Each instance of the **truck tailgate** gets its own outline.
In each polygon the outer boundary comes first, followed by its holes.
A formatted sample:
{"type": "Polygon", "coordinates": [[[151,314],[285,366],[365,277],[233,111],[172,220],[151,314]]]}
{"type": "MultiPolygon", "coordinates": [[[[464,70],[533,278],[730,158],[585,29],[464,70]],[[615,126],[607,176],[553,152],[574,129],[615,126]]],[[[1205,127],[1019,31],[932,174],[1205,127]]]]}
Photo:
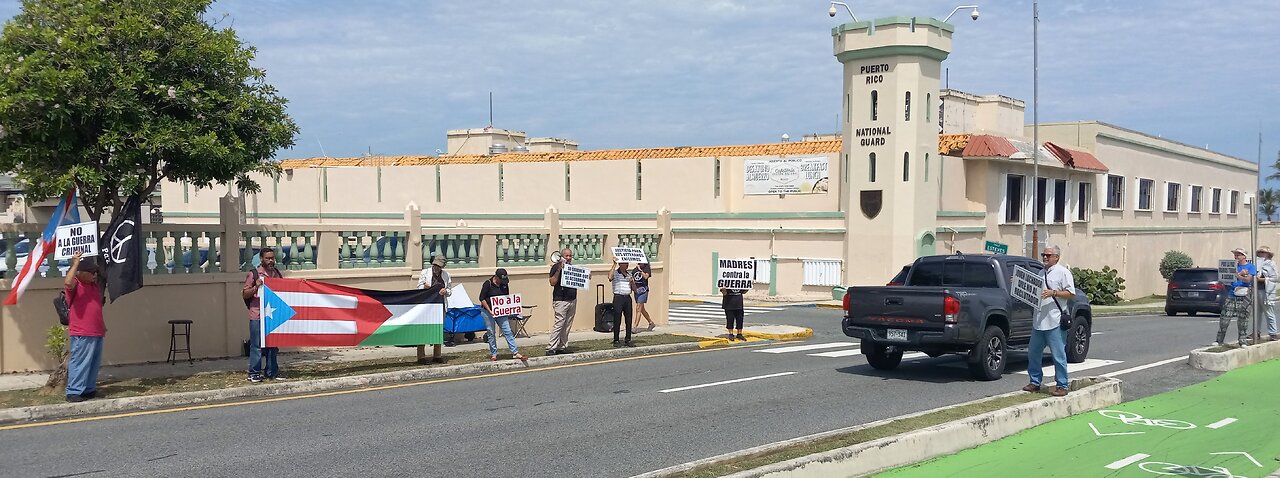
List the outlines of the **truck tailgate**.
{"type": "Polygon", "coordinates": [[[944,326],[944,299],[949,293],[948,288],[936,287],[851,287],[848,291],[850,301],[848,315],[850,325],[893,327],[897,328],[921,330],[942,330],[944,326]]]}

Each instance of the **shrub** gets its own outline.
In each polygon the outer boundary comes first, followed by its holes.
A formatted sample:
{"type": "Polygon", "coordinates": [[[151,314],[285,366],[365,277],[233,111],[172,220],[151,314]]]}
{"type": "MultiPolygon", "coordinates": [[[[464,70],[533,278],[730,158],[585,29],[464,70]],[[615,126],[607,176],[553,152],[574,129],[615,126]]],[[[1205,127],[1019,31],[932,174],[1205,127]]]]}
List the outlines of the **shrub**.
{"type": "Polygon", "coordinates": [[[1168,282],[1174,270],[1182,268],[1187,268],[1195,266],[1193,260],[1187,255],[1180,251],[1167,251],[1164,256],[1159,265],[1160,274],[1168,282]]]}
{"type": "Polygon", "coordinates": [[[1118,276],[1118,272],[1107,265],[1101,271],[1079,268],[1072,268],[1071,271],[1074,278],[1076,287],[1085,293],[1091,305],[1114,305],[1121,300],[1119,295],[1125,288],[1123,278],[1118,276]]]}

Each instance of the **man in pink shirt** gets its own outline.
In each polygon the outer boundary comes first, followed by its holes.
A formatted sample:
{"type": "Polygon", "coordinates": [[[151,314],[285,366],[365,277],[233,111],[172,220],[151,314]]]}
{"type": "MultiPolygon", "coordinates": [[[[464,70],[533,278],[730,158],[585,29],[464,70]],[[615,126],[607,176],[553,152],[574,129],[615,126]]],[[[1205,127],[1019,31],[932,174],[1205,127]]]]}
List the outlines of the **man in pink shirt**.
{"type": "Polygon", "coordinates": [[[258,293],[259,289],[263,284],[265,278],[283,278],[282,273],[276,268],[276,254],[274,249],[265,247],[259,251],[260,266],[249,272],[246,277],[242,291],[242,297],[245,301],[248,312],[250,334],[248,380],[255,383],[263,381],[265,372],[265,378],[273,380],[286,380],[279,373],[277,358],[278,348],[274,347],[261,347],[261,314],[258,293]]]}
{"type": "Polygon", "coordinates": [[[106,332],[103,315],[103,294],[98,280],[98,267],[94,256],[82,260],[79,252],[72,257],[70,268],[64,280],[64,290],[69,310],[69,326],[70,352],[65,400],[69,402],[80,402],[96,397],[96,382],[101,362],[103,338],[106,332]]]}

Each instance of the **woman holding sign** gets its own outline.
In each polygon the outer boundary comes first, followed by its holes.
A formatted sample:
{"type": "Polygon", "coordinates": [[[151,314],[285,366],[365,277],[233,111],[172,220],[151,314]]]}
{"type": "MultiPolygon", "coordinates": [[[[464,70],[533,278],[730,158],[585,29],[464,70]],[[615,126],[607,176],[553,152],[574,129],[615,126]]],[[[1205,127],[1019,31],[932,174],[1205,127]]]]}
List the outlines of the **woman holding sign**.
{"type": "Polygon", "coordinates": [[[731,341],[736,340],[747,341],[742,332],[745,312],[743,297],[745,291],[740,289],[720,288],[722,295],[722,308],[724,309],[726,318],[726,338],[731,341]]]}

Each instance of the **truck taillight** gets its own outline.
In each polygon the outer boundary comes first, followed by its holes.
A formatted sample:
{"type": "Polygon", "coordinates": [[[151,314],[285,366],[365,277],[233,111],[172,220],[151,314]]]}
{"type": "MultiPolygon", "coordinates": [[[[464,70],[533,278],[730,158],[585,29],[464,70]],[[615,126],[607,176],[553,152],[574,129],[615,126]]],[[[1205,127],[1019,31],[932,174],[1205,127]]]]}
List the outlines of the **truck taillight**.
{"type": "Polygon", "coordinates": [[[846,313],[847,314],[850,310],[850,294],[846,293],[843,298],[843,304],[842,302],[843,309],[846,313]]]}
{"type": "Polygon", "coordinates": [[[957,323],[958,319],[958,315],[961,309],[961,305],[959,300],[950,296],[944,296],[944,323],[951,324],[957,323]]]}

